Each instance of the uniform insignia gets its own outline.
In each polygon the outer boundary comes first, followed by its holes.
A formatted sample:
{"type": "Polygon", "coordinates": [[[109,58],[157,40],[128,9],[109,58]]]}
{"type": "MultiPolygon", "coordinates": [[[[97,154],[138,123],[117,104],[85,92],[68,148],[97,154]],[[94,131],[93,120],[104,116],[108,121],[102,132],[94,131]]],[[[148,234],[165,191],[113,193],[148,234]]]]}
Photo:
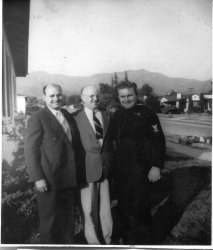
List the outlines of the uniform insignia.
{"type": "Polygon", "coordinates": [[[157,123],[156,125],[152,125],[154,132],[157,133],[159,131],[157,127],[157,123]]]}

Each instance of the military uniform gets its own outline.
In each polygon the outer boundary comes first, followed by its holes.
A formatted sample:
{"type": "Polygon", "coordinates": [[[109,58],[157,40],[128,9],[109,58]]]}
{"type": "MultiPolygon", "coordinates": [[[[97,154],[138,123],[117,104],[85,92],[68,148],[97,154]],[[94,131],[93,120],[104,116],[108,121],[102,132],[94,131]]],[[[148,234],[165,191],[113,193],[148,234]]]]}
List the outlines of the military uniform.
{"type": "MultiPolygon", "coordinates": [[[[121,108],[114,113],[112,128],[112,133],[116,148],[115,158],[116,160],[114,176],[114,181],[116,185],[116,189],[122,230],[127,232],[132,230],[133,237],[139,232],[142,225],[146,225],[151,223],[151,210],[149,194],[150,183],[148,179],[148,174],[152,166],[162,169],[164,165],[165,149],[165,138],[157,115],[151,111],[148,107],[138,102],[132,108],[128,109],[121,108]]],[[[135,244],[138,242],[131,242],[135,244]]]]}

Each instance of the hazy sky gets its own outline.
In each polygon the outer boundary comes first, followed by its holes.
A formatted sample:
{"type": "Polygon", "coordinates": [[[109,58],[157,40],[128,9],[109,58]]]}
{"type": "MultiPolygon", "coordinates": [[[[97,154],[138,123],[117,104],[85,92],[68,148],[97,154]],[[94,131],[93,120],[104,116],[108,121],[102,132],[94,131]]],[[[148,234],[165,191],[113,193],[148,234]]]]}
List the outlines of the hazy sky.
{"type": "Polygon", "coordinates": [[[42,70],[51,73],[64,74],[74,76],[84,76],[101,73],[129,70],[145,69],[149,71],[162,73],[169,76],[178,77],[194,78],[200,80],[210,79],[212,67],[212,35],[211,31],[212,23],[212,13],[211,0],[31,0],[29,50],[29,73],[42,70]]]}

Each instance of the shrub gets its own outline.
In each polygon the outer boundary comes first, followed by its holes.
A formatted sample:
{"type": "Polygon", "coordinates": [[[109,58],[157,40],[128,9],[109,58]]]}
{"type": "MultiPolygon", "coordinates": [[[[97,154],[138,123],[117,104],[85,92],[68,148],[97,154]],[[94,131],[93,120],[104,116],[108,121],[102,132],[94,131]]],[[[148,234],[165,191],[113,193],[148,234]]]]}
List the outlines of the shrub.
{"type": "Polygon", "coordinates": [[[37,215],[35,194],[32,186],[28,180],[28,176],[24,162],[24,140],[26,128],[25,122],[21,120],[14,130],[10,131],[3,124],[3,134],[6,135],[8,140],[11,141],[18,142],[18,147],[17,151],[13,153],[14,155],[14,161],[9,165],[7,161],[3,160],[2,165],[2,228],[1,233],[2,243],[19,244],[25,243],[25,240],[30,237],[33,228],[37,227],[37,223],[38,219],[37,215]]]}

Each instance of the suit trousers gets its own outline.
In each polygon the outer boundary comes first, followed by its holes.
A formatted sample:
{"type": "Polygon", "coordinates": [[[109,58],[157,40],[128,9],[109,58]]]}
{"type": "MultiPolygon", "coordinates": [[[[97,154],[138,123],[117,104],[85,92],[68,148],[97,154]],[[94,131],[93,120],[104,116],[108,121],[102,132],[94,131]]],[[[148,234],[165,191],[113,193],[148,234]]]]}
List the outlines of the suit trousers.
{"type": "Polygon", "coordinates": [[[60,190],[51,190],[47,192],[37,192],[38,209],[39,213],[40,225],[40,240],[42,244],[74,244],[74,231],[75,227],[74,214],[74,190],[70,189],[62,189],[60,190]]]}
{"type": "Polygon", "coordinates": [[[104,179],[103,181],[94,183],[89,183],[87,187],[81,189],[81,202],[84,215],[84,231],[86,240],[88,244],[93,245],[101,244],[99,234],[99,222],[100,222],[102,237],[106,244],[110,244],[111,240],[113,223],[112,218],[110,205],[109,184],[108,180],[104,179]]]}

